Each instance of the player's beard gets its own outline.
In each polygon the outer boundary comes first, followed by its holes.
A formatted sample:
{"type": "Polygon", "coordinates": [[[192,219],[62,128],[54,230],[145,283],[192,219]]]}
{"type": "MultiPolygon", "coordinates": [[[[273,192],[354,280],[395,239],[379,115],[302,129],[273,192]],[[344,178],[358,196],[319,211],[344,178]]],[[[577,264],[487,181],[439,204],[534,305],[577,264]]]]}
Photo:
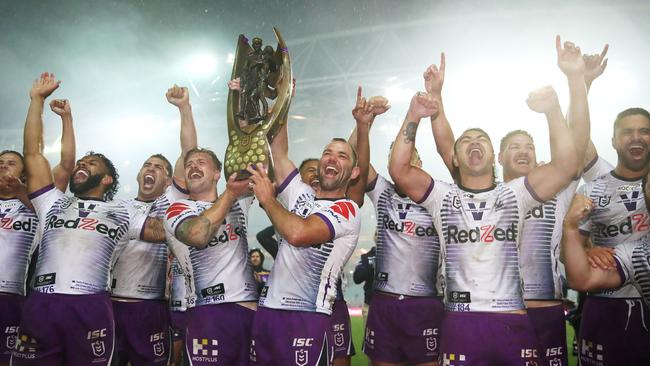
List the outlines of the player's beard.
{"type": "Polygon", "coordinates": [[[622,151],[616,150],[618,158],[622,165],[628,169],[636,172],[640,172],[644,170],[648,165],[650,161],[650,152],[646,151],[645,159],[635,161],[631,158],[628,158],[626,151],[622,151]]]}
{"type": "Polygon", "coordinates": [[[74,174],[70,176],[69,184],[69,188],[72,193],[76,195],[82,195],[86,192],[99,186],[104,175],[97,174],[89,176],[84,182],[80,183],[76,183],[72,180],[74,179],[74,174]]]}
{"type": "Polygon", "coordinates": [[[335,180],[323,179],[319,171],[318,177],[320,184],[321,190],[326,191],[332,191],[340,188],[346,186],[349,182],[352,170],[350,169],[343,169],[343,171],[337,176],[335,180]]]}

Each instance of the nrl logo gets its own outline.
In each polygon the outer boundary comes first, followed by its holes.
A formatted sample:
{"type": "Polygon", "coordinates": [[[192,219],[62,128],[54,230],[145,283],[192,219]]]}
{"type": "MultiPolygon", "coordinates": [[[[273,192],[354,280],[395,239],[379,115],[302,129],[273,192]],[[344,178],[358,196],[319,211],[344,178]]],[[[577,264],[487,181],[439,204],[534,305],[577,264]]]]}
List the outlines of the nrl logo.
{"type": "Polygon", "coordinates": [[[437,347],[437,342],[435,338],[433,337],[427,337],[426,340],[426,346],[427,350],[431,351],[435,351],[437,347]]]}
{"type": "Polygon", "coordinates": [[[163,355],[165,350],[163,342],[158,342],[153,345],[153,349],[154,355],[159,357],[163,355]]]}
{"type": "Polygon", "coordinates": [[[308,361],[308,353],[305,349],[295,350],[295,362],[297,366],[303,366],[307,365],[308,361]]]}
{"type": "Polygon", "coordinates": [[[104,341],[96,340],[98,341],[92,342],[92,352],[94,356],[99,357],[103,356],[105,353],[105,345],[104,341]]]}
{"type": "Polygon", "coordinates": [[[598,197],[598,206],[601,207],[605,207],[609,205],[611,201],[611,196],[602,196],[598,197]]]}
{"type": "Polygon", "coordinates": [[[344,337],[342,333],[340,332],[339,332],[335,334],[334,340],[335,344],[337,347],[341,347],[344,343],[344,337]]]}

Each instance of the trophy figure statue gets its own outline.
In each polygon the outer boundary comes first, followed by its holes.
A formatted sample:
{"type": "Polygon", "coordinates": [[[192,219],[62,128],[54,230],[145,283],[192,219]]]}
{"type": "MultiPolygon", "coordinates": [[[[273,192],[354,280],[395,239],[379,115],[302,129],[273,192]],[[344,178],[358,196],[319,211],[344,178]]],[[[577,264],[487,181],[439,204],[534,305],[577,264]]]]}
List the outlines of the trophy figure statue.
{"type": "Polygon", "coordinates": [[[233,173],[237,173],[237,179],[245,179],[250,175],[245,169],[252,164],[262,163],[272,178],[273,167],[269,144],[286,121],[292,94],[292,74],[290,60],[286,44],[278,30],[273,28],[278,44],[275,50],[270,46],[263,47],[262,38],[254,37],[251,42],[243,35],[239,36],[234,62],[231,80],[239,80],[239,87],[229,91],[227,105],[227,117],[229,140],[224,161],[225,173],[227,178],[233,173]],[[273,101],[273,105],[269,107],[269,100],[273,101]]]}

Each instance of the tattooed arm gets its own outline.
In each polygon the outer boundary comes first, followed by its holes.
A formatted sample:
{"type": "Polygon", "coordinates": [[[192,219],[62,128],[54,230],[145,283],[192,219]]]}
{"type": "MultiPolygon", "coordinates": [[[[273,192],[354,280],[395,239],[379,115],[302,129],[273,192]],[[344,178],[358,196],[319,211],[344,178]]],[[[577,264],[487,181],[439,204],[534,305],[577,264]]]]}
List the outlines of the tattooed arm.
{"type": "Polygon", "coordinates": [[[212,239],[219,228],[224,222],[225,218],[234,202],[245,192],[248,190],[248,180],[235,181],[236,174],[233,174],[228,181],[226,189],[213,205],[208,209],[199,215],[186,220],[180,224],[176,230],[175,235],[178,240],[189,246],[200,248],[205,248],[212,239]]]}
{"type": "Polygon", "coordinates": [[[432,177],[420,168],[411,164],[411,159],[415,146],[416,133],[421,119],[435,114],[438,110],[436,101],[431,95],[424,93],[418,93],[412,98],[411,103],[404,122],[395,141],[392,151],[389,166],[389,172],[399,190],[403,192],[416,202],[420,202],[425,195],[431,183],[432,177]]]}

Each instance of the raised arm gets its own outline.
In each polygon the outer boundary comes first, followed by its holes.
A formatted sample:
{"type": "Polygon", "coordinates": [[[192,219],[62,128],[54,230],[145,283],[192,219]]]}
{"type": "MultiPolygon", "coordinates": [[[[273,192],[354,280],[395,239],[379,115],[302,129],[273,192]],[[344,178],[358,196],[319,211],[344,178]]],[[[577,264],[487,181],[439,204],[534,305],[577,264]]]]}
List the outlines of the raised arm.
{"type": "Polygon", "coordinates": [[[253,191],[271,221],[273,226],[286,241],[290,244],[297,247],[305,247],[324,243],[331,239],[330,231],[325,221],[316,215],[311,215],[305,218],[299,216],[287,210],[275,197],[275,188],[260,163],[253,168],[249,166],[248,170],[251,174],[251,179],[253,191]]]}
{"type": "Polygon", "coordinates": [[[76,146],[70,102],[66,99],[55,99],[50,102],[50,107],[52,111],[61,117],[62,123],[62,132],[60,158],[59,164],[54,167],[53,172],[54,181],[56,188],[63,192],[66,191],[70,176],[75,168],[76,158],[76,146]]]}
{"type": "Polygon", "coordinates": [[[421,202],[425,195],[431,183],[432,177],[422,169],[411,164],[411,157],[415,148],[415,140],[418,127],[421,119],[431,116],[438,112],[438,103],[430,94],[419,92],[413,96],[404,122],[394,142],[389,163],[389,173],[399,190],[405,193],[415,202],[421,202]]]}
{"type": "Polygon", "coordinates": [[[45,99],[55,90],[59,87],[60,81],[56,80],[54,74],[45,72],[34,82],[30,92],[31,101],[29,106],[24,129],[24,139],[23,152],[25,160],[25,168],[27,180],[27,189],[28,193],[32,193],[44,187],[53,183],[53,179],[49,163],[43,154],[43,124],[42,117],[45,99]]]}
{"type": "MultiPolygon", "coordinates": [[[[590,140],[590,119],[587,95],[587,90],[585,84],[585,63],[579,47],[570,42],[565,42],[563,47],[559,34],[556,38],[557,63],[561,71],[566,75],[568,83],[570,98],[569,109],[567,115],[567,120],[572,136],[578,161],[580,165],[579,172],[582,172],[590,140]]],[[[587,161],[589,162],[594,158],[593,157],[587,161]]]]}
{"type": "Polygon", "coordinates": [[[530,172],[527,178],[531,187],[541,201],[546,201],[552,198],[565,187],[577,176],[582,161],[578,162],[572,137],[561,110],[555,90],[551,87],[547,86],[531,92],[526,102],[533,111],[545,114],[548,123],[551,152],[551,161],[547,164],[537,167],[530,172]]]}
{"type": "Polygon", "coordinates": [[[426,69],[423,75],[426,90],[433,98],[438,100],[438,112],[431,117],[431,125],[434,139],[436,144],[437,150],[453,179],[456,180],[455,171],[453,164],[453,149],[455,140],[454,135],[448,120],[444,111],[444,107],[441,94],[444,82],[446,65],[445,54],[441,53],[440,67],[433,64],[426,69]]]}
{"type": "Polygon", "coordinates": [[[216,232],[222,224],[232,205],[237,199],[240,196],[248,190],[249,180],[235,180],[236,175],[234,172],[229,178],[225,190],[211,207],[203,212],[198,216],[186,220],[179,225],[176,231],[176,238],[188,246],[199,248],[203,248],[207,246],[214,236],[216,232]]]}
{"type": "MultiPolygon", "coordinates": [[[[355,149],[356,151],[357,147],[357,128],[355,127],[352,132],[348,140],[348,141],[355,149]]],[[[368,177],[367,182],[372,182],[377,177],[377,173],[372,164],[369,164],[368,171],[368,177]]],[[[372,126],[371,124],[370,127],[372,126]]]]}
{"type": "MultiPolygon", "coordinates": [[[[356,122],[356,144],[352,145],[356,148],[358,159],[358,165],[361,171],[359,176],[356,180],[352,181],[347,191],[348,197],[352,199],[361,207],[363,204],[365,191],[370,180],[369,172],[370,168],[369,130],[376,116],[385,113],[390,107],[386,98],[377,96],[371,98],[367,101],[362,95],[362,89],[360,85],[358,88],[356,103],[354,108],[352,114],[356,122]]],[[[376,178],[376,172],[372,169],[374,174],[372,179],[376,178]]]]}
{"type": "Polygon", "coordinates": [[[184,160],[188,151],[197,147],[197,133],[192,112],[192,108],[189,99],[189,91],[187,87],[180,87],[175,85],[169,89],[165,95],[169,103],[175,106],[179,109],[181,122],[180,136],[181,154],[175,163],[173,176],[176,183],[181,187],[185,187],[184,166],[184,160]]]}
{"type": "MultiPolygon", "coordinates": [[[[585,65],[584,80],[586,87],[588,93],[594,80],[604,73],[608,59],[605,57],[608,51],[609,45],[606,43],[600,54],[583,55],[583,61],[585,65]]],[[[590,139],[584,158],[584,166],[586,166],[593,161],[597,156],[597,149],[590,139]]]]}
{"type": "Polygon", "coordinates": [[[618,288],[621,284],[621,279],[615,268],[605,269],[595,266],[590,265],[588,257],[584,247],[587,237],[581,234],[579,228],[580,223],[591,211],[593,207],[592,201],[583,195],[577,194],[574,198],[563,222],[563,233],[561,245],[561,253],[566,270],[569,287],[579,291],[590,291],[600,289],[618,288]]]}
{"type": "Polygon", "coordinates": [[[288,152],[288,115],[284,115],[284,123],[270,144],[270,148],[273,160],[274,180],[277,184],[281,184],[296,168],[295,164],[289,159],[288,152]]]}

